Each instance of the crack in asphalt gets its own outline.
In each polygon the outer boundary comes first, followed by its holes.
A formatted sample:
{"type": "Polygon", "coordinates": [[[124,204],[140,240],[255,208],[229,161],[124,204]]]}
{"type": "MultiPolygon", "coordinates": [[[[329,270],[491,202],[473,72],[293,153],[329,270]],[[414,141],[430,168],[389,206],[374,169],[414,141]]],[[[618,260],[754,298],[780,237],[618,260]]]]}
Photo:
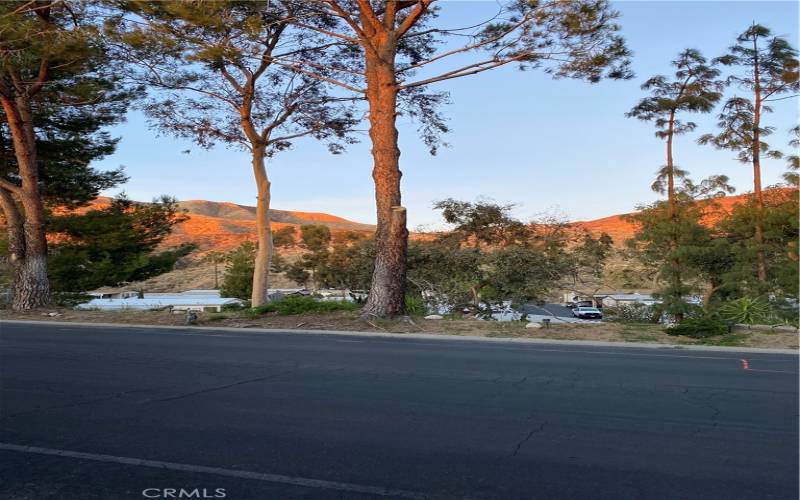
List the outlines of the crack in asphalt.
{"type": "Polygon", "coordinates": [[[511,457],[515,457],[520,451],[523,445],[527,443],[531,439],[534,434],[537,434],[543,431],[547,421],[545,420],[536,428],[532,429],[522,440],[517,443],[515,449],[511,455],[511,457]]]}
{"type": "Polygon", "coordinates": [[[295,369],[284,371],[265,376],[250,379],[242,380],[223,385],[210,387],[198,390],[158,399],[147,399],[139,403],[162,402],[177,400],[189,397],[196,395],[203,394],[225,389],[250,383],[258,382],[273,379],[278,377],[295,371],[295,369]]]}
{"type": "MultiPolygon", "coordinates": [[[[705,393],[690,392],[689,387],[684,387],[682,394],[686,395],[686,402],[694,406],[705,408],[711,410],[710,421],[712,429],[717,427],[719,423],[718,418],[722,411],[711,401],[714,397],[720,394],[719,392],[705,393]],[[695,394],[701,398],[699,399],[691,395],[695,394]]],[[[707,429],[707,426],[699,426],[691,433],[691,437],[696,437],[702,432],[707,429]]],[[[724,390],[720,392],[728,392],[724,390]]]]}

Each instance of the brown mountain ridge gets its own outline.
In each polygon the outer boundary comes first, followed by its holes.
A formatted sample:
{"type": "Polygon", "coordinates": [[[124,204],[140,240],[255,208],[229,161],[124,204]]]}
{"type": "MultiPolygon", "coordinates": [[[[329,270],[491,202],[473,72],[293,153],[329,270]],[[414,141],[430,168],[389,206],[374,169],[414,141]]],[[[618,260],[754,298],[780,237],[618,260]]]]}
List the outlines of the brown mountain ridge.
{"type": "MultiPolygon", "coordinates": [[[[202,200],[189,200],[178,203],[188,216],[186,221],[176,226],[173,232],[164,242],[163,247],[171,247],[186,243],[196,243],[201,254],[211,251],[228,251],[238,246],[245,241],[255,241],[255,207],[225,202],[218,202],[202,200]]],[[[374,225],[360,223],[327,213],[279,210],[273,209],[271,213],[273,231],[288,226],[299,227],[306,224],[320,224],[330,227],[334,235],[348,230],[371,235],[375,229],[374,225]]],[[[587,221],[575,221],[574,225],[596,235],[604,232],[610,235],[616,245],[620,246],[635,233],[636,225],[626,219],[626,214],[620,214],[587,221]]],[[[706,208],[705,222],[712,224],[723,214],[731,211],[734,206],[745,201],[747,194],[718,198],[706,208]]],[[[104,197],[100,197],[79,211],[107,206],[111,199],[104,197]]]]}

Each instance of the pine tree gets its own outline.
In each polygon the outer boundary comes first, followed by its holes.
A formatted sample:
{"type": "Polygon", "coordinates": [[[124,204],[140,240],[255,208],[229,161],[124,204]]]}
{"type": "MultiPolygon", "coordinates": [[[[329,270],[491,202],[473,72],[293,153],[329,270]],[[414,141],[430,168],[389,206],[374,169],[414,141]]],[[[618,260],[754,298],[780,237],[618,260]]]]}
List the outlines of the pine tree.
{"type": "MultiPolygon", "coordinates": [[[[672,234],[668,237],[672,242],[671,254],[675,257],[667,273],[672,294],[678,294],[685,290],[678,248],[681,239],[680,231],[686,227],[680,222],[676,181],[686,177],[687,172],[674,164],[673,141],[675,136],[689,132],[696,128],[696,123],[689,121],[683,122],[680,115],[684,113],[705,113],[711,111],[722,96],[721,92],[723,84],[717,78],[720,72],[708,64],[699,51],[692,49],[685,49],[672,64],[676,69],[673,80],[661,75],[648,79],[640,88],[650,91],[650,95],[639,102],[626,116],[654,122],[657,137],[664,140],[666,145],[666,162],[660,170],[652,188],[656,192],[667,195],[666,212],[668,221],[672,221],[671,230],[668,222],[667,228],[672,234]]],[[[682,321],[683,312],[674,307],[677,321],[682,321]]]]}
{"type": "Polygon", "coordinates": [[[7,226],[10,261],[14,271],[12,306],[19,311],[47,305],[50,293],[47,269],[46,202],[48,197],[70,204],[84,201],[98,190],[122,180],[121,174],[103,175],[86,168],[89,160],[109,153],[114,142],[96,133],[99,128],[121,118],[126,97],[115,76],[116,68],[108,56],[107,47],[98,27],[100,17],[97,6],[93,4],[52,0],[36,2],[12,1],[0,3],[0,102],[3,110],[0,143],[5,161],[0,171],[0,202],[7,226]]]}
{"type": "Polygon", "coordinates": [[[676,184],[674,204],[662,200],[654,203],[627,217],[638,226],[636,233],[626,244],[635,251],[638,258],[645,264],[658,270],[657,280],[660,284],[656,294],[662,301],[662,310],[680,322],[690,309],[685,297],[697,291],[697,277],[704,277],[710,280],[712,289],[716,284],[715,277],[724,272],[705,264],[714,264],[710,251],[714,238],[713,231],[701,222],[705,211],[714,203],[714,199],[733,192],[726,176],[719,175],[710,177],[697,184],[687,177],[683,177],[680,183],[676,184]],[[695,279],[689,280],[689,275],[695,279]]]}
{"type": "Polygon", "coordinates": [[[117,286],[125,282],[142,280],[171,270],[177,260],[196,248],[192,245],[186,245],[154,254],[156,249],[170,233],[175,225],[186,220],[176,201],[168,197],[163,197],[151,203],[137,203],[120,196],[107,207],[52,217],[49,221],[49,232],[57,236],[58,243],[52,246],[50,273],[53,290],[61,292],[80,292],[104,286],[117,286]]]}
{"type": "MultiPolygon", "coordinates": [[[[783,153],[770,147],[763,139],[774,131],[773,127],[764,125],[764,114],[772,111],[769,102],[780,100],[782,94],[800,92],[797,52],[786,39],[772,35],[768,28],[754,23],[747,30],[737,37],[736,44],[730,47],[728,54],[716,59],[723,65],[736,67],[740,73],[729,77],[728,82],[749,93],[748,97],[735,96],[727,100],[719,117],[718,127],[722,130],[717,134],[705,134],[698,140],[702,144],[710,144],[718,148],[737,152],[740,162],[752,164],[755,207],[756,211],[754,222],[754,239],[757,246],[764,245],[764,198],[762,184],[761,157],[780,158],[783,153]]],[[[757,252],[757,275],[759,280],[767,281],[767,260],[764,250],[760,248],[757,252]]]]}
{"type": "Polygon", "coordinates": [[[362,313],[366,316],[393,316],[403,313],[408,234],[405,209],[402,205],[400,158],[396,120],[400,111],[419,119],[423,140],[435,151],[439,144],[437,135],[448,130],[436,107],[447,100],[447,93],[423,91],[428,85],[483,72],[511,64],[519,64],[523,69],[538,68],[557,77],[577,78],[595,82],[605,77],[622,78],[630,76],[627,50],[615,22],[617,14],[605,0],[544,0],[535,2],[501,1],[497,15],[476,27],[458,27],[432,26],[437,10],[433,0],[371,2],[367,0],[312,0],[303,3],[315,8],[314,18],[326,19],[325,27],[311,26],[308,20],[296,19],[295,24],[325,35],[337,59],[320,69],[318,61],[308,61],[303,54],[294,54],[277,63],[339,86],[366,98],[369,110],[369,133],[372,145],[377,221],[375,240],[377,247],[373,278],[368,301],[362,313]],[[432,69],[449,63],[453,66],[443,71],[432,69]],[[415,72],[424,72],[427,76],[415,79],[415,72]],[[457,39],[466,42],[443,45],[457,39]]]}
{"type": "Polygon", "coordinates": [[[659,74],[649,79],[641,86],[642,90],[650,91],[650,95],[639,102],[626,116],[653,122],[657,130],[655,136],[665,141],[666,149],[666,163],[658,172],[658,176],[652,187],[654,191],[667,195],[668,204],[675,209],[676,200],[675,181],[686,176],[687,172],[677,167],[674,162],[673,153],[673,140],[675,135],[680,135],[696,129],[696,122],[683,122],[679,116],[683,113],[709,113],[721,98],[722,82],[717,79],[719,71],[708,64],[699,51],[692,49],[685,49],[672,64],[676,69],[673,80],[659,74]]]}

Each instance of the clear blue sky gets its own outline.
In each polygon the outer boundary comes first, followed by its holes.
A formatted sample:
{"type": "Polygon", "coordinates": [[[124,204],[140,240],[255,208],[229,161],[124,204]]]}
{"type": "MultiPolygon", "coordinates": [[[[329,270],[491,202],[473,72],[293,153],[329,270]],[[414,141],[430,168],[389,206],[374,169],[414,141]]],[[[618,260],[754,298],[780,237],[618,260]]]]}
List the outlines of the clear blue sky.
{"type": "MultiPolygon", "coordinates": [[[[452,104],[444,109],[453,131],[445,139],[451,145],[432,158],[416,136],[414,123],[400,123],[404,204],[409,210],[409,227],[437,227],[440,219],[431,207],[433,201],[447,197],[471,200],[481,197],[518,204],[517,215],[526,219],[544,212],[556,212],[575,220],[590,219],[633,210],[635,206],[658,197],[648,189],[656,170],[664,162],[663,143],[654,137],[652,125],[623,116],[642,95],[638,85],[647,77],[671,71],[669,63],[682,48],[696,47],[709,57],[720,55],[753,20],[798,44],[798,2],[765,2],[624,1],[615,3],[628,45],[634,51],[633,68],[637,75],[632,81],[605,81],[595,85],[569,80],[553,80],[539,72],[522,72],[509,68],[451,81],[441,86],[451,92],[452,104]]],[[[209,151],[170,137],[156,137],[139,114],[132,112],[126,122],[111,131],[122,138],[116,153],[97,164],[102,169],[124,165],[131,179],[123,188],[131,198],[145,201],[163,193],[182,200],[203,199],[255,205],[255,193],[247,152],[219,147],[209,151]]],[[[297,143],[293,150],[280,154],[269,164],[274,208],[326,212],[369,224],[375,220],[369,144],[365,139],[341,155],[333,156],[312,140],[297,143]]],[[[698,132],[678,138],[675,147],[676,162],[698,179],[716,173],[728,174],[740,193],[753,185],[749,167],[736,161],[733,154],[694,143],[698,134],[714,130],[715,114],[698,117],[698,132]]],[[[480,1],[442,1],[441,22],[459,26],[493,11],[496,3],[480,1]]],[[[798,122],[798,98],[775,102],[775,112],[766,118],[778,130],[769,142],[785,150],[788,139],[785,131],[798,122]]],[[[768,160],[763,168],[765,185],[779,182],[785,162],[768,160]]]]}

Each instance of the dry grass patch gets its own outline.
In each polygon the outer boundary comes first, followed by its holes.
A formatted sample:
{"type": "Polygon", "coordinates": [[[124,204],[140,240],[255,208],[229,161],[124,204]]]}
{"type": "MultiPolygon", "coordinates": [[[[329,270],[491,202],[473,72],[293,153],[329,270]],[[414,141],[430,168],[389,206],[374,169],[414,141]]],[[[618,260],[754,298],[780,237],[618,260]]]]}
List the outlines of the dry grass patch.
{"type": "MultiPolygon", "coordinates": [[[[427,320],[419,318],[384,320],[378,319],[364,320],[360,318],[358,311],[339,311],[327,313],[311,313],[286,316],[270,313],[254,317],[240,311],[219,313],[199,313],[197,325],[209,328],[215,327],[258,328],[289,330],[335,330],[359,332],[416,333],[503,338],[517,338],[629,342],[638,342],[676,345],[710,345],[798,349],[798,333],[788,331],[769,331],[738,329],[730,335],[701,340],[667,335],[662,325],[605,323],[595,324],[556,324],[547,329],[526,328],[524,322],[503,322],[460,319],[427,320]]],[[[67,321],[98,323],[142,324],[174,326],[184,326],[184,314],[174,314],[167,311],[80,311],[60,309],[22,313],[0,310],[0,319],[67,321]],[[46,316],[51,312],[59,312],[59,316],[46,316]]]]}

